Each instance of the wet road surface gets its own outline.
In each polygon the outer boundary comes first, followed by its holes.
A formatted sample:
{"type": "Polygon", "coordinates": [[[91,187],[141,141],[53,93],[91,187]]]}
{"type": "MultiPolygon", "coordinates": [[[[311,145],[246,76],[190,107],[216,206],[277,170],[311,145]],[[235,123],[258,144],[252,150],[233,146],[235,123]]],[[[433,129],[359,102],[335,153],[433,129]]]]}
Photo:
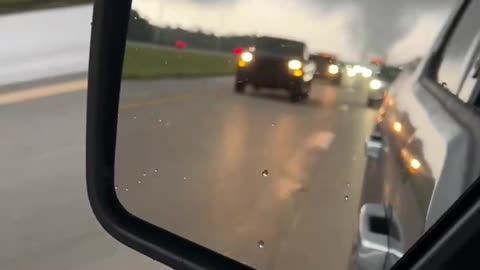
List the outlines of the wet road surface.
{"type": "Polygon", "coordinates": [[[259,269],[345,269],[356,225],[358,205],[365,167],[364,142],[373,125],[375,111],[365,106],[365,93],[348,82],[341,87],[315,82],[310,99],[297,104],[290,103],[285,93],[268,90],[235,94],[232,89],[233,79],[227,78],[147,81],[125,81],[122,86],[117,147],[116,181],[120,200],[129,211],[150,222],[259,269]]]}
{"type": "Polygon", "coordinates": [[[0,170],[2,178],[0,182],[0,270],[45,270],[58,269],[91,270],[119,269],[126,270],[135,269],[150,270],[167,268],[124,246],[113,239],[99,226],[90,209],[86,195],[85,176],[86,74],[76,74],[71,76],[0,87],[0,123],[2,127],[0,146],[0,170]]]}

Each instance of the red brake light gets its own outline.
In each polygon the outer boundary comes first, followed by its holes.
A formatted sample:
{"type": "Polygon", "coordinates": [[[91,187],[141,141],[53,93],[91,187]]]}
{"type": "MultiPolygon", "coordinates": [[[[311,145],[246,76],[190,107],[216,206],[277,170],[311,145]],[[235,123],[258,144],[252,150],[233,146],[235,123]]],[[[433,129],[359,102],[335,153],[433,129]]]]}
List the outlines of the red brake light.
{"type": "Polygon", "coordinates": [[[177,41],[175,47],[176,45],[176,48],[180,49],[184,49],[188,46],[187,45],[184,41],[179,41],[181,40],[177,41]]]}
{"type": "Polygon", "coordinates": [[[233,51],[234,55],[238,56],[242,54],[243,53],[243,49],[241,48],[235,48],[233,51]]]}

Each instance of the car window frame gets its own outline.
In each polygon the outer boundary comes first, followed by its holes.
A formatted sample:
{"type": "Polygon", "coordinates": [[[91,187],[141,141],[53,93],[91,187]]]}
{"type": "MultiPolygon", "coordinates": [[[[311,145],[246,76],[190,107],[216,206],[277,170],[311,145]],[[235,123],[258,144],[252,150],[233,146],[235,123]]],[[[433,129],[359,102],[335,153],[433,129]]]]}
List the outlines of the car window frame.
{"type": "MultiPolygon", "coordinates": [[[[466,69],[460,82],[459,88],[457,94],[457,95],[461,100],[460,96],[461,91],[462,92],[465,83],[471,72],[473,67],[474,67],[476,61],[479,59],[480,55],[479,56],[480,50],[479,52],[480,46],[480,28],[474,40],[474,44],[469,48],[469,52],[467,54],[468,60],[467,69],[466,69]]],[[[463,102],[468,103],[470,99],[469,97],[469,99],[469,100],[463,102]]],[[[473,90],[472,88],[472,93],[475,89],[475,85],[473,90]]]]}
{"type": "MultiPolygon", "coordinates": [[[[431,52],[423,62],[419,65],[418,80],[421,86],[435,96],[441,102],[445,103],[444,91],[449,96],[455,98],[462,102],[470,105],[475,109],[480,110],[480,76],[477,81],[472,92],[470,99],[466,102],[462,100],[459,96],[466,79],[471,69],[471,64],[467,69],[460,82],[459,88],[456,93],[442,86],[439,82],[437,75],[443,59],[443,54],[450,41],[456,27],[460,22],[467,8],[470,3],[479,0],[458,0],[459,3],[447,20],[443,29],[439,34],[432,48],[431,52]],[[438,86],[433,88],[432,85],[438,86]],[[432,90],[435,88],[440,88],[438,89],[432,90]]],[[[474,55],[480,59],[480,40],[478,40],[474,55]]]]}
{"type": "Polygon", "coordinates": [[[480,62],[480,33],[479,31],[477,43],[473,53],[472,52],[473,59],[471,59],[469,67],[461,83],[461,86],[459,91],[457,95],[460,100],[465,103],[472,105],[475,109],[480,109],[480,104],[475,104],[479,102],[480,82],[480,76],[477,75],[477,78],[475,78],[475,82],[468,98],[468,100],[465,100],[460,96],[465,89],[464,90],[465,81],[472,78],[468,78],[474,74],[471,74],[471,73],[477,61],[480,62]]]}
{"type": "MultiPolygon", "coordinates": [[[[443,62],[446,50],[453,38],[458,25],[461,23],[464,15],[468,6],[476,0],[460,0],[457,9],[446,23],[446,26],[443,32],[440,33],[437,38],[437,47],[433,51],[429,58],[437,58],[433,61],[429,61],[425,66],[427,72],[423,73],[424,77],[430,79],[430,81],[440,86],[445,90],[449,92],[454,96],[458,96],[461,90],[466,77],[468,76],[468,72],[470,71],[471,65],[468,65],[461,75],[460,83],[458,87],[455,91],[452,89],[448,89],[448,84],[446,88],[439,81],[438,75],[441,66],[443,62]],[[460,10],[464,10],[460,12],[460,10]]],[[[480,42],[474,45],[478,47],[474,51],[478,51],[480,42]]]]}

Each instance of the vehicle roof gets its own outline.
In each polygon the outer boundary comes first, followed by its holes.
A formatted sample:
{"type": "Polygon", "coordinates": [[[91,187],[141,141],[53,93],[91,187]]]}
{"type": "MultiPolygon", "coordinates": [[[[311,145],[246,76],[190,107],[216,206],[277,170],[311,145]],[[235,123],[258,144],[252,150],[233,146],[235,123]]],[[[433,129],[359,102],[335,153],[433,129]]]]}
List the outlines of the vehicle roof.
{"type": "Polygon", "coordinates": [[[311,55],[312,57],[325,58],[335,59],[337,58],[336,55],[335,55],[328,53],[312,53],[311,55]]]}
{"type": "Polygon", "coordinates": [[[294,43],[303,44],[301,45],[306,46],[306,44],[305,43],[301,41],[288,39],[284,38],[275,37],[267,36],[260,36],[255,38],[257,39],[255,40],[272,40],[280,42],[285,42],[294,43]]]}

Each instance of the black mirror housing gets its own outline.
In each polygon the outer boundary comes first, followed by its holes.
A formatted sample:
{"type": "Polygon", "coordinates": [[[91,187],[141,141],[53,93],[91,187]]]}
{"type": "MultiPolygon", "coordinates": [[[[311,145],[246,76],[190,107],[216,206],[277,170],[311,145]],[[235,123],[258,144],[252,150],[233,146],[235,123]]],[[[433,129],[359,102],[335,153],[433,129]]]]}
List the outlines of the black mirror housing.
{"type": "Polygon", "coordinates": [[[115,192],[114,183],[115,152],[118,110],[122,68],[131,4],[131,0],[96,0],[94,6],[92,25],[88,83],[87,112],[87,147],[86,151],[87,179],[87,188],[89,200],[93,211],[101,226],[113,237],[127,246],[175,269],[251,269],[251,268],[188,240],[153,225],[129,213],[120,203],[115,192]]]}

